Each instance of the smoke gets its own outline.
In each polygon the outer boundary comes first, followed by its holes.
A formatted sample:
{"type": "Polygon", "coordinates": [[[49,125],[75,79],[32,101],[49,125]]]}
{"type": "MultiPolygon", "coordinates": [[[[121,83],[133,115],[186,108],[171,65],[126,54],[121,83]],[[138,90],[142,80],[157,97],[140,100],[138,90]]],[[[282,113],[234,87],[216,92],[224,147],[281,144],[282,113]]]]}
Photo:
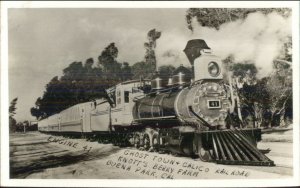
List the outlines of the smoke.
{"type": "Polygon", "coordinates": [[[285,18],[275,12],[265,15],[261,13],[252,13],[247,16],[245,20],[239,20],[221,25],[219,30],[200,26],[195,19],[193,24],[194,28],[194,32],[190,34],[177,30],[174,35],[166,36],[164,32],[158,46],[160,46],[164,52],[158,55],[158,60],[164,64],[183,64],[188,65],[186,56],[182,52],[188,40],[200,38],[205,40],[214,53],[224,59],[230,55],[234,57],[236,62],[250,61],[254,62],[259,71],[258,72],[259,77],[267,76],[268,74],[272,72],[273,66],[273,60],[277,58],[280,54],[284,43],[288,37],[292,35],[291,17],[285,18]],[[173,58],[176,56],[162,56],[167,51],[171,54],[182,54],[173,58]]]}

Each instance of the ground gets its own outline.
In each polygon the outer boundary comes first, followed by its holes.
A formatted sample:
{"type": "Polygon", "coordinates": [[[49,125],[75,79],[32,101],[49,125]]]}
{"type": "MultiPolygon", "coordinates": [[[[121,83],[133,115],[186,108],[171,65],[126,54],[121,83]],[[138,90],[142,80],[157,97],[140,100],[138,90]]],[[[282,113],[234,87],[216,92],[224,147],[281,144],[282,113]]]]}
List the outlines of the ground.
{"type": "Polygon", "coordinates": [[[70,179],[74,178],[87,179],[185,179],[217,179],[240,178],[287,178],[293,176],[293,169],[292,164],[293,158],[292,153],[293,149],[292,130],[284,132],[279,132],[263,134],[263,140],[258,144],[258,148],[263,149],[271,149],[267,156],[276,163],[276,167],[239,166],[235,165],[222,165],[213,163],[205,162],[187,157],[174,156],[170,154],[161,154],[153,152],[140,151],[134,148],[122,148],[108,144],[101,144],[80,139],[68,139],[61,137],[42,134],[38,132],[18,133],[10,135],[10,178],[15,178],[20,179],[24,178],[33,179],[70,179]]]}

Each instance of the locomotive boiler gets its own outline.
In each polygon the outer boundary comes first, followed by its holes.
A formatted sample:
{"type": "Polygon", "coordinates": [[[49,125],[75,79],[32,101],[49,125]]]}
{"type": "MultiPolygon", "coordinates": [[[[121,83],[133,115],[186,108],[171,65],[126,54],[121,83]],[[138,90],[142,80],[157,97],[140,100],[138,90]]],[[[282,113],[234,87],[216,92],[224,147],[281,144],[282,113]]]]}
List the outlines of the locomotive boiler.
{"type": "Polygon", "coordinates": [[[256,147],[256,143],[261,140],[261,130],[257,128],[244,128],[233,126],[231,115],[233,111],[232,105],[234,105],[232,88],[224,83],[222,63],[220,58],[214,55],[204,40],[196,39],[188,41],[184,50],[192,67],[192,74],[188,74],[179,68],[172,76],[168,78],[162,75],[157,75],[150,80],[134,80],[121,83],[107,90],[107,98],[77,105],[58,114],[39,123],[39,130],[43,132],[62,135],[75,136],[82,136],[102,142],[112,142],[117,145],[132,145],[142,150],[163,151],[192,156],[197,156],[204,161],[212,161],[217,163],[228,164],[256,165],[273,166],[274,162],[269,159],[256,147]]]}

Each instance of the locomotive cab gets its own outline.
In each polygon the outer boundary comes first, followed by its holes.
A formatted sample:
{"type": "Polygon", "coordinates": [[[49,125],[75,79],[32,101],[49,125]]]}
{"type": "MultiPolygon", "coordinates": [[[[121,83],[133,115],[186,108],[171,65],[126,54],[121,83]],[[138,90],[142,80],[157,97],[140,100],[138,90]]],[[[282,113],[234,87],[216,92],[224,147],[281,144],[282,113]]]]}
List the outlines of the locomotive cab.
{"type": "Polygon", "coordinates": [[[115,96],[115,102],[111,107],[111,125],[114,126],[130,126],[132,121],[133,121],[133,117],[132,110],[135,103],[134,104],[134,99],[140,97],[144,96],[144,92],[141,88],[142,86],[146,84],[151,84],[146,81],[142,82],[139,80],[131,80],[129,81],[123,82],[115,86],[115,89],[108,93],[109,96],[115,96]]]}

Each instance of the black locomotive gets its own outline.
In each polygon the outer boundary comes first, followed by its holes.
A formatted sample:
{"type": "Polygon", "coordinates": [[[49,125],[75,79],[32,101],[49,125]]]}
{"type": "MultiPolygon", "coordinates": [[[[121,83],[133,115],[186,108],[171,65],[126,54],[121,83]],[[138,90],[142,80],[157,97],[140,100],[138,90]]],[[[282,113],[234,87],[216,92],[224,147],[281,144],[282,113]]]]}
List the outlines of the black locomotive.
{"type": "Polygon", "coordinates": [[[146,150],[163,150],[191,156],[199,156],[201,160],[227,164],[258,165],[273,166],[274,162],[267,158],[256,146],[261,139],[261,130],[257,128],[244,128],[233,126],[231,115],[234,111],[234,93],[232,88],[224,82],[222,71],[222,62],[219,57],[214,56],[204,40],[197,39],[188,41],[184,50],[192,67],[193,76],[188,75],[181,71],[177,71],[172,77],[168,78],[157,75],[152,80],[134,80],[121,83],[107,90],[107,98],[76,105],[39,122],[39,131],[47,133],[70,136],[82,136],[102,142],[112,142],[117,145],[133,145],[138,148],[146,150]]]}

